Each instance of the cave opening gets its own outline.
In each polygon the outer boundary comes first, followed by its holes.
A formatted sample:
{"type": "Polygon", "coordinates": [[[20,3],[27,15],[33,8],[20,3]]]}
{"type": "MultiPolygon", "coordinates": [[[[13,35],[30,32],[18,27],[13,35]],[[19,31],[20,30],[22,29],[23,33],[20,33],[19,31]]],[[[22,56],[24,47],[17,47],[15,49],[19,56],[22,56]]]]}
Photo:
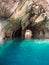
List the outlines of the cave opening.
{"type": "Polygon", "coordinates": [[[14,30],[12,36],[12,38],[21,38],[21,36],[22,28],[17,29],[19,30],[14,30]]]}

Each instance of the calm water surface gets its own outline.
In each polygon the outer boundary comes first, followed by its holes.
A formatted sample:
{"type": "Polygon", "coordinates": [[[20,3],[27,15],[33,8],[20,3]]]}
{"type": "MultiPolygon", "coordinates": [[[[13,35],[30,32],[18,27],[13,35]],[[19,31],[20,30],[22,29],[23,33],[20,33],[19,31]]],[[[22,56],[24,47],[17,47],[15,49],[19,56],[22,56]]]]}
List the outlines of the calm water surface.
{"type": "Polygon", "coordinates": [[[43,40],[39,39],[35,39],[25,40],[16,39],[12,39],[14,40],[4,40],[6,41],[2,42],[2,46],[0,43],[0,65],[49,65],[49,40],[47,39],[41,39],[43,40]],[[4,43],[4,44],[3,45],[3,43],[4,43]]]}

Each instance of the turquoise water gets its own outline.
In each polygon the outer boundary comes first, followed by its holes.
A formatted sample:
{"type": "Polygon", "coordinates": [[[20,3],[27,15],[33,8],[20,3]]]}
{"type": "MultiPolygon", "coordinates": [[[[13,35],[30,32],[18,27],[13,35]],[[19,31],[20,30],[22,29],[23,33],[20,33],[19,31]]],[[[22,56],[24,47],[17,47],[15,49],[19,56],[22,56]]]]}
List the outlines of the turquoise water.
{"type": "Polygon", "coordinates": [[[6,40],[3,42],[2,43],[1,45],[0,43],[0,65],[49,65],[49,40],[47,39],[41,39],[43,40],[39,39],[35,39],[25,40],[15,39],[13,40],[6,40]],[[3,45],[3,43],[4,43],[4,44],[3,45]]]}

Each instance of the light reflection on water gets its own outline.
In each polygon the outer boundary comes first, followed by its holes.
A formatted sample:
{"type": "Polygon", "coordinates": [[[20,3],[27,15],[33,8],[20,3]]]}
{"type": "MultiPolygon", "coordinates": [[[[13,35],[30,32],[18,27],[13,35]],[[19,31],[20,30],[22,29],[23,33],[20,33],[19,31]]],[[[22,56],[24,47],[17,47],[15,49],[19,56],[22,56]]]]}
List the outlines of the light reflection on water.
{"type": "Polygon", "coordinates": [[[49,65],[49,40],[47,39],[35,39],[25,40],[15,39],[13,40],[5,40],[3,45],[0,45],[0,59],[1,57],[0,61],[0,65],[49,65]]]}

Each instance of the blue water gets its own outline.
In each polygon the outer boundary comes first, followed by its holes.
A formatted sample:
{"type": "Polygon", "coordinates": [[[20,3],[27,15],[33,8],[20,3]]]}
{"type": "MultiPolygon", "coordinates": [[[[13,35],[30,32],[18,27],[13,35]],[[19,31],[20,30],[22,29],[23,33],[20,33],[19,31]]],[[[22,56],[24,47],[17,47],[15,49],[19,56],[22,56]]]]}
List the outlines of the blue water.
{"type": "Polygon", "coordinates": [[[16,39],[12,40],[6,40],[3,42],[1,42],[5,44],[0,44],[0,65],[49,65],[49,40],[47,39],[41,39],[43,40],[39,39],[35,39],[25,40],[16,39]]]}

